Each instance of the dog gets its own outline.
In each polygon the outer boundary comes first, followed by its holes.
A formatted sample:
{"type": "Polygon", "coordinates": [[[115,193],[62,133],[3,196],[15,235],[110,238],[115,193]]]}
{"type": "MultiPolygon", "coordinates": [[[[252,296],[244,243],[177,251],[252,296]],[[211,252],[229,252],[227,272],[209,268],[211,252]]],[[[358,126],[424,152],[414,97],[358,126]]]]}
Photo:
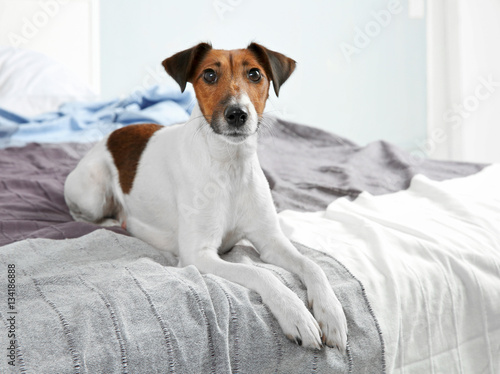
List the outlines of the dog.
{"type": "Polygon", "coordinates": [[[65,200],[74,219],[104,225],[120,224],[134,236],[161,250],[169,251],[179,257],[179,266],[193,265],[202,273],[211,273],[256,291],[274,315],[288,338],[302,346],[319,349],[325,344],[345,352],[347,341],[347,323],[343,309],[320,266],[300,253],[282,232],[269,187],[257,157],[257,137],[271,83],[276,94],[295,69],[296,61],[253,42],[246,49],[230,50],[217,50],[207,43],[201,43],[191,48],[177,53],[163,61],[163,66],[184,92],[187,82],[192,83],[197,101],[190,118],[185,124],[166,127],[152,124],[132,125],[118,129],[94,146],[67,177],[64,190],[65,200]],[[219,255],[229,250],[242,239],[248,239],[259,253],[263,261],[283,268],[298,275],[306,287],[310,311],[298,297],[268,270],[245,263],[232,263],[222,260],[219,255]]]}

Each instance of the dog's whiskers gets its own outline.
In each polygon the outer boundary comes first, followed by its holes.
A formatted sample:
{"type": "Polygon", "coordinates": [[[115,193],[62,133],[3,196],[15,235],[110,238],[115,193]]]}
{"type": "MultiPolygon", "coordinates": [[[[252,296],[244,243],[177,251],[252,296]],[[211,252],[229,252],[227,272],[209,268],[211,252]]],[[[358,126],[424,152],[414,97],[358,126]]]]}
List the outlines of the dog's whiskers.
{"type": "Polygon", "coordinates": [[[198,128],[193,134],[191,138],[191,144],[192,144],[197,135],[201,132],[204,126],[203,123],[202,125],[198,127],[198,128]]]}
{"type": "Polygon", "coordinates": [[[273,143],[274,146],[275,144],[275,139],[276,135],[275,134],[275,130],[273,124],[270,119],[266,117],[262,117],[259,122],[261,129],[258,134],[261,136],[268,134],[271,139],[273,143]]]}

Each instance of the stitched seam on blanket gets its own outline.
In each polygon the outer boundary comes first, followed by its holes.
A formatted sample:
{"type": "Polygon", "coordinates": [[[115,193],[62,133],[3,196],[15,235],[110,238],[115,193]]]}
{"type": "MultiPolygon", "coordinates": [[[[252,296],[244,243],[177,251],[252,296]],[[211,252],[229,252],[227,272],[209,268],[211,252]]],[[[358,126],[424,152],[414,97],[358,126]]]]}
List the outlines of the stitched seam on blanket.
{"type": "Polygon", "coordinates": [[[317,373],[317,361],[318,357],[317,350],[314,350],[313,355],[313,359],[311,371],[313,373],[317,373]]]}
{"type": "Polygon", "coordinates": [[[167,347],[168,357],[168,361],[169,369],[170,373],[175,373],[174,369],[176,365],[173,357],[173,350],[171,340],[171,334],[164,321],[157,310],[153,302],[151,297],[148,292],[144,289],[137,279],[128,267],[125,267],[125,269],[130,275],[137,286],[145,296],[155,317],[159,323],[161,330],[162,330],[167,347]]]}
{"type": "MultiPolygon", "coordinates": [[[[278,347],[278,354],[276,368],[276,373],[278,373],[278,369],[281,364],[282,357],[283,355],[282,350],[282,346],[277,333],[274,328],[271,322],[272,331],[274,338],[275,336],[276,343],[278,347]]],[[[262,268],[270,271],[276,274],[276,276],[280,278],[283,283],[291,290],[293,290],[293,288],[286,280],[281,273],[274,269],[264,266],[264,264],[260,264],[255,262],[252,262],[254,266],[262,268]]],[[[275,320],[275,317],[270,311],[267,306],[263,303],[262,299],[259,294],[259,299],[262,304],[270,317],[275,320]]]]}
{"type": "Polygon", "coordinates": [[[51,301],[43,292],[41,288],[40,283],[37,278],[31,278],[38,292],[41,297],[54,311],[57,315],[61,323],[63,331],[66,336],[69,348],[70,353],[73,361],[73,365],[75,370],[75,374],[79,374],[81,369],[81,364],[79,355],[76,350],[74,338],[69,328],[69,324],[64,316],[58,309],[54,302],[51,301]]]}
{"type": "MultiPolygon", "coordinates": [[[[349,363],[348,366],[348,373],[352,374],[353,370],[353,361],[352,354],[349,342],[348,340],[346,343],[346,351],[348,358],[349,363]]],[[[384,370],[385,372],[385,369],[384,370]]]]}
{"type": "Polygon", "coordinates": [[[257,295],[258,300],[265,310],[267,314],[267,318],[271,320],[269,324],[273,336],[276,343],[277,349],[276,365],[275,374],[279,374],[279,368],[281,364],[283,357],[283,348],[281,343],[280,338],[274,327],[274,325],[273,321],[277,321],[273,314],[271,312],[267,305],[263,303],[262,297],[258,294],[257,295]]]}
{"type": "Polygon", "coordinates": [[[194,298],[203,317],[206,326],[209,346],[210,354],[212,358],[211,367],[211,373],[216,374],[216,359],[215,348],[213,342],[213,338],[211,332],[211,326],[200,298],[198,294],[194,288],[185,282],[182,278],[178,277],[174,274],[175,277],[180,280],[183,284],[187,286],[191,294],[194,298]]]}
{"type": "MultiPolygon", "coordinates": [[[[298,242],[291,240],[294,245],[297,244],[301,246],[309,249],[313,251],[318,252],[332,259],[344,269],[360,286],[363,298],[372,317],[375,325],[378,332],[381,345],[381,349],[382,373],[386,374],[385,348],[385,345],[381,329],[378,321],[376,317],[366,294],[364,286],[360,280],[352,274],[348,268],[342,263],[338,260],[332,256],[326,253],[318,251],[308,246],[298,242]]],[[[349,372],[352,372],[352,358],[349,354],[349,364],[350,368],[349,372]]],[[[348,352],[351,350],[349,348],[348,352]]],[[[349,343],[346,344],[349,345],[349,343]]]]}
{"type": "MultiPolygon", "coordinates": [[[[240,373],[240,366],[239,351],[240,353],[239,341],[238,320],[236,310],[235,312],[234,307],[229,295],[226,291],[223,286],[213,279],[206,277],[205,279],[211,281],[219,287],[222,291],[227,299],[231,316],[231,322],[233,326],[232,330],[234,335],[234,368],[232,368],[232,373],[240,373]]],[[[231,330],[231,323],[228,329],[231,330]]]]}
{"type": "Polygon", "coordinates": [[[121,357],[121,361],[124,374],[128,374],[128,362],[127,357],[126,348],[119,325],[114,309],[104,294],[100,290],[93,286],[88,283],[83,277],[79,275],[78,277],[84,286],[97,293],[103,302],[107,309],[110,315],[115,332],[116,337],[118,341],[120,347],[121,357]]]}

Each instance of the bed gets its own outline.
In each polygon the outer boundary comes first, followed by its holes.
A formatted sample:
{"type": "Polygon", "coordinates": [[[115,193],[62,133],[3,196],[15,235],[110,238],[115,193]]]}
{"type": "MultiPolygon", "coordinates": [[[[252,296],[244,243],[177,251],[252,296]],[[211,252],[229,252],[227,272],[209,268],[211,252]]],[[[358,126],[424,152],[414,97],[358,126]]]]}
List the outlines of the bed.
{"type": "MultiPolygon", "coordinates": [[[[334,349],[308,350],[286,340],[273,316],[256,293],[212,275],[201,275],[195,267],[178,268],[176,259],[134,238],[120,227],[105,228],[72,220],[63,198],[63,181],[95,141],[113,129],[133,123],[152,122],[167,125],[187,120],[194,101],[191,93],[180,94],[174,87],[156,86],[121,99],[104,102],[89,101],[87,90],[77,85],[77,94],[54,110],[31,115],[3,107],[0,93],[0,278],[3,292],[0,319],[6,330],[0,335],[1,356],[0,373],[347,373],[500,373],[500,166],[413,159],[409,153],[381,140],[361,147],[351,141],[315,128],[266,116],[270,131],[262,131],[259,140],[259,159],[270,186],[284,232],[300,251],[317,262],[324,270],[345,311],[349,329],[347,353],[343,354],[334,349]]],[[[305,289],[295,275],[262,262],[249,243],[242,242],[223,257],[228,261],[245,261],[269,269],[305,302],[305,289]]]]}

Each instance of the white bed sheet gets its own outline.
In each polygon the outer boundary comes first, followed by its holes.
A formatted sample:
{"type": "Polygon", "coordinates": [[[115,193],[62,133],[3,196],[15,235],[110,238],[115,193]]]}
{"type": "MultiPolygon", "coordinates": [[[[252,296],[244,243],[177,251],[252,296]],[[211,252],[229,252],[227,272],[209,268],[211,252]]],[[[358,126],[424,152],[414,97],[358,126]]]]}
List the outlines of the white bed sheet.
{"type": "Polygon", "coordinates": [[[364,284],[368,298],[377,317],[384,337],[387,373],[500,373],[500,165],[493,165],[472,176],[440,182],[432,181],[420,175],[414,178],[408,190],[382,196],[373,196],[364,192],[354,202],[344,198],[331,202],[326,211],[311,213],[284,211],[279,215],[283,229],[292,240],[324,251],[338,259],[364,284]]]}

